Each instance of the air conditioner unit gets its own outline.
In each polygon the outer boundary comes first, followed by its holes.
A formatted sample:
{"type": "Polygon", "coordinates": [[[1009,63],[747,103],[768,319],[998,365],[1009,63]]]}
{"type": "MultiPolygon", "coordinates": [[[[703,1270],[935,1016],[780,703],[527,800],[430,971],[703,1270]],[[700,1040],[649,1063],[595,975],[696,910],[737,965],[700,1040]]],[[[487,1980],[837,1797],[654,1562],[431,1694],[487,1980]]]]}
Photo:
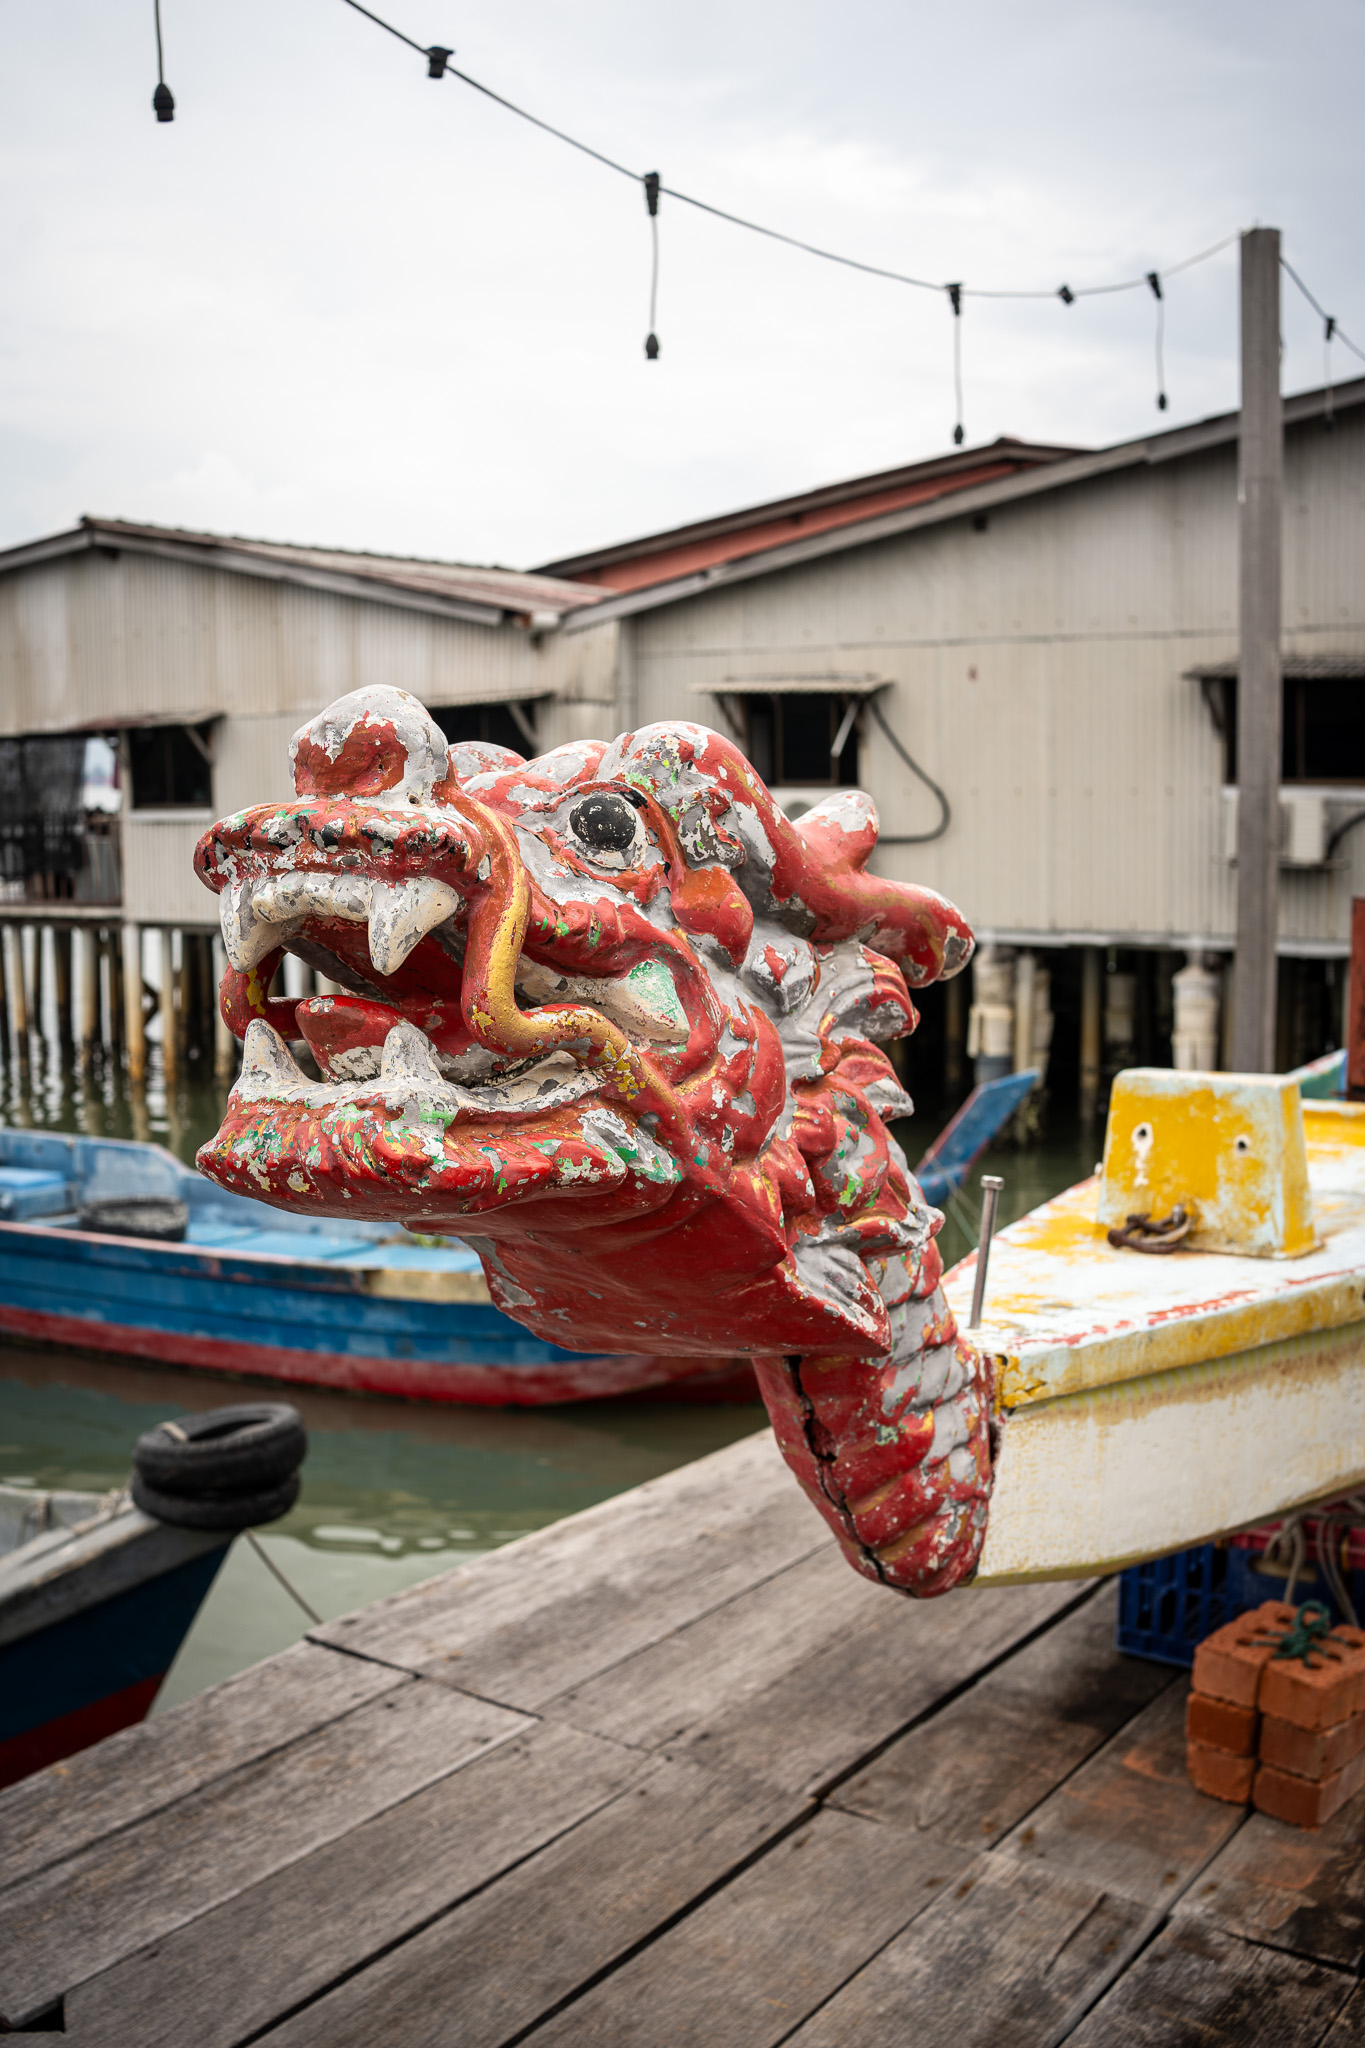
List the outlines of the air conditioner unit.
{"type": "MultiPolygon", "coordinates": [[[[1317,790],[1281,789],[1279,801],[1280,821],[1279,860],[1281,865],[1296,868],[1317,868],[1325,864],[1328,834],[1327,796],[1317,790]]],[[[1222,792],[1223,857],[1231,863],[1237,860],[1238,790],[1225,788],[1222,792]]]]}

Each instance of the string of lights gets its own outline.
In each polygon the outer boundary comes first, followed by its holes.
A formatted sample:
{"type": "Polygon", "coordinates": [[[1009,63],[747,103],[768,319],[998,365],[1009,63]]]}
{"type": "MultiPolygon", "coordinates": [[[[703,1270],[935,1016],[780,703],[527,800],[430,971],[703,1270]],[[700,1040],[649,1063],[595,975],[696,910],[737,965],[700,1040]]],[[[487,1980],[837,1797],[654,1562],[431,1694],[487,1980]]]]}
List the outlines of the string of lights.
{"type": "MultiPolygon", "coordinates": [[[[1177,262],[1106,283],[1035,288],[974,287],[961,281],[939,282],[849,256],[737,214],[666,184],[658,171],[640,173],[511,100],[450,62],[456,52],[442,45],[425,46],[358,0],[343,2],[427,61],[428,78],[451,76],[510,113],[643,189],[651,233],[651,274],[646,359],[658,360],[657,307],[659,279],[659,202],[662,195],[726,223],[830,263],[909,288],[945,295],[952,316],[955,417],[953,441],[960,446],[965,438],[962,363],[962,316],[964,299],[1058,301],[1068,308],[1079,300],[1148,288],[1156,302],[1155,349],[1158,411],[1168,408],[1164,358],[1166,296],[1164,286],[1171,278],[1213,259],[1240,239],[1240,230],[1177,262]]],[[[1324,323],[1324,385],[1331,391],[1331,346],[1336,340],[1364,363],[1365,355],[1315,297],[1293,266],[1282,257],[1282,267],[1324,323]]],[[[174,102],[163,78],[160,0],[154,0],[159,82],[153,102],[159,121],[173,120],[174,102]]]]}

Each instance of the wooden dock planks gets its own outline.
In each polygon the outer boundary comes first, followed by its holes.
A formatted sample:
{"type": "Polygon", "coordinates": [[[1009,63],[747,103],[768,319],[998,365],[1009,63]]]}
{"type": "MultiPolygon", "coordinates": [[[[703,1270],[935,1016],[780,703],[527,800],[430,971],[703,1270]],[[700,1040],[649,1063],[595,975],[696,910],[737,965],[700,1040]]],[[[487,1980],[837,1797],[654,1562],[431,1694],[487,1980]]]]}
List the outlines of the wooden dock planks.
{"type": "Polygon", "coordinates": [[[968,1591],[936,1603],[909,1603],[850,1574],[765,1438],[755,1438],[314,1634],[311,1642],[0,1796],[0,2015],[86,2044],[138,2048],[377,2048],[587,2048],[593,2043],[690,2048],[924,2048],[1107,2042],[1365,2045],[1358,1972],[1365,1953],[1364,1795],[1314,1837],[1198,1796],[1183,1772],[1184,1677],[1114,1652],[1114,1587],[1070,1584],[968,1591]]]}

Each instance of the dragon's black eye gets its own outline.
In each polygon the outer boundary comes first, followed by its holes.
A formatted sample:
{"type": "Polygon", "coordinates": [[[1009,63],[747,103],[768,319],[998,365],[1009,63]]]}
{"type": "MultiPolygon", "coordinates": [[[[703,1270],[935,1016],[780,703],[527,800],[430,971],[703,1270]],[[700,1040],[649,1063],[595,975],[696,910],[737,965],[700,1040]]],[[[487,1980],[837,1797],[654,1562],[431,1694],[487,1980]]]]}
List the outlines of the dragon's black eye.
{"type": "Polygon", "coordinates": [[[623,853],[633,844],[636,832],[636,810],[628,799],[614,792],[600,792],[585,797],[571,810],[569,822],[575,834],[584,846],[603,852],[623,853]]]}

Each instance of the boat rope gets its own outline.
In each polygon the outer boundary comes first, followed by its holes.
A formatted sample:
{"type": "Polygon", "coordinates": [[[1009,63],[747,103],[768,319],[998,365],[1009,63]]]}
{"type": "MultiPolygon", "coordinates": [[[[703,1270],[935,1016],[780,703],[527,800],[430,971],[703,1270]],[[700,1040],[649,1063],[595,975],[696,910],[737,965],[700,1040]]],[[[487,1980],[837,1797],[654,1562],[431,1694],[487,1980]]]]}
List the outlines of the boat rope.
{"type": "Polygon", "coordinates": [[[1184,1207],[1177,1205],[1166,1218],[1156,1219],[1149,1214],[1129,1214],[1124,1228],[1112,1227],[1107,1234],[1109,1243],[1117,1249],[1129,1248],[1143,1253],[1160,1254],[1172,1252],[1187,1238],[1193,1226],[1193,1220],[1184,1207]]]}
{"type": "Polygon", "coordinates": [[[1258,1567],[1263,1573],[1286,1575],[1284,1602],[1293,1605],[1296,1586],[1308,1563],[1308,1542],[1305,1524],[1310,1517],[1316,1521],[1316,1561],[1333,1600],[1349,1625],[1359,1627],[1359,1618],[1345,1574],[1345,1552],[1352,1530],[1365,1528],[1365,1496],[1352,1495],[1324,1509],[1303,1508],[1287,1516],[1266,1547],[1258,1567]]]}
{"type": "Polygon", "coordinates": [[[253,1530],[247,1529],[244,1533],[249,1544],[266,1567],[299,1607],[313,1623],[320,1624],[323,1618],[302,1595],[284,1572],[267,1553],[253,1530]]]}

